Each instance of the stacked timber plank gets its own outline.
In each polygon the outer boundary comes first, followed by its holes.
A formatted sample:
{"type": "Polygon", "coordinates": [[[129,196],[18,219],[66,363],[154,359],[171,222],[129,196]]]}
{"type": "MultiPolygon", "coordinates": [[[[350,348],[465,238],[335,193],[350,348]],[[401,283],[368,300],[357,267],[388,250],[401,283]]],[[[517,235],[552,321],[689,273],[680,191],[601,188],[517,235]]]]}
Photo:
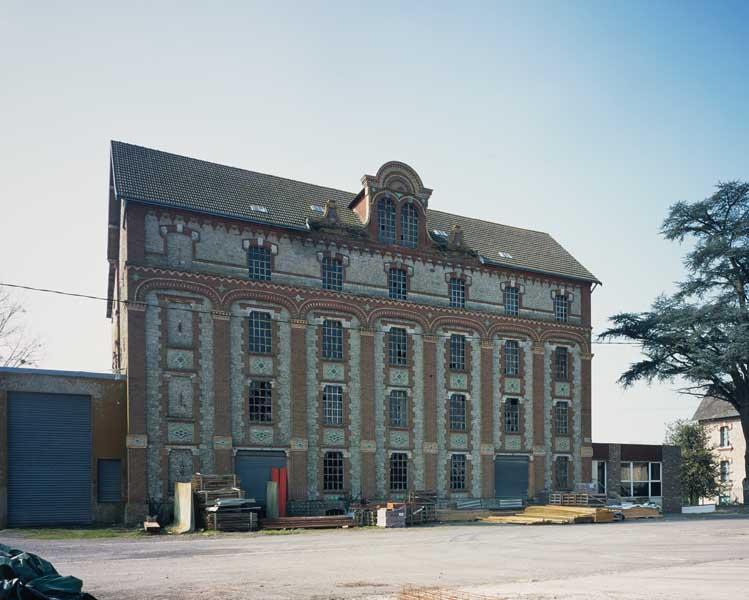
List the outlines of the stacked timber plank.
{"type": "Polygon", "coordinates": [[[213,506],[207,507],[205,510],[206,529],[218,531],[231,531],[235,532],[254,531],[258,529],[258,514],[261,508],[255,505],[254,500],[231,499],[229,500],[220,500],[213,506]]]}
{"type": "Polygon", "coordinates": [[[600,506],[605,505],[605,495],[601,494],[584,493],[578,492],[572,493],[554,492],[549,495],[549,504],[553,505],[572,506],[600,506]]]}
{"type": "Polygon", "coordinates": [[[485,519],[491,515],[490,511],[486,510],[472,510],[450,509],[437,509],[435,515],[438,522],[460,522],[475,521],[485,519]]]}
{"type": "Polygon", "coordinates": [[[236,475],[232,474],[224,474],[214,475],[195,473],[191,481],[195,502],[198,527],[208,527],[207,514],[207,509],[216,506],[217,502],[223,499],[238,500],[242,499],[244,494],[239,485],[236,475]]]}
{"type": "Polygon", "coordinates": [[[352,527],[356,524],[353,518],[342,515],[333,515],[329,516],[282,517],[275,519],[265,519],[260,522],[263,529],[308,529],[329,528],[352,527]]]}
{"type": "Polygon", "coordinates": [[[662,515],[657,508],[640,506],[634,506],[626,508],[622,507],[620,511],[624,520],[661,518],[662,515]]]}
{"type": "Polygon", "coordinates": [[[614,521],[614,513],[606,509],[590,507],[547,505],[545,506],[530,506],[520,513],[508,516],[492,516],[482,519],[483,522],[494,523],[505,523],[533,525],[538,524],[564,524],[587,523],[602,523],[614,521]]]}

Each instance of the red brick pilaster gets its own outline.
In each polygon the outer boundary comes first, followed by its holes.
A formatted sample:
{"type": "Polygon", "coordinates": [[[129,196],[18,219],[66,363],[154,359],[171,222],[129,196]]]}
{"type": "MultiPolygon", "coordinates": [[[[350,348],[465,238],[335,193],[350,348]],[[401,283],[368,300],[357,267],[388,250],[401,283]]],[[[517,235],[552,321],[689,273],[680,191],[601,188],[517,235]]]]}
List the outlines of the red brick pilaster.
{"type": "Polygon", "coordinates": [[[213,324],[214,338],[213,342],[214,378],[214,445],[215,467],[217,473],[229,473],[233,472],[232,463],[232,445],[230,419],[230,314],[214,310],[213,317],[213,324]]]}
{"type": "Polygon", "coordinates": [[[361,495],[363,499],[372,498],[377,496],[374,447],[375,442],[374,387],[374,332],[370,329],[362,328],[360,338],[360,380],[361,442],[362,446],[361,459],[361,495]]]}
{"type": "Polygon", "coordinates": [[[582,429],[582,482],[590,482],[592,478],[592,404],[591,381],[591,374],[592,354],[581,354],[581,407],[582,429]]]}
{"type": "Polygon", "coordinates": [[[147,515],[147,451],[146,404],[145,353],[145,304],[129,303],[127,307],[128,331],[127,412],[127,501],[124,520],[129,524],[139,523],[147,515]]]}
{"type": "MultiPolygon", "coordinates": [[[[494,371],[493,366],[493,345],[490,338],[481,342],[481,416],[482,420],[481,435],[481,446],[491,446],[493,442],[493,434],[494,421],[493,414],[494,380],[493,375],[494,371]]],[[[482,497],[487,498],[494,497],[494,456],[481,452],[482,486],[482,497]]]]}
{"type": "Polygon", "coordinates": [[[307,406],[307,383],[306,320],[294,320],[291,324],[291,359],[292,363],[291,376],[291,440],[289,472],[289,497],[294,500],[302,500],[307,498],[307,424],[306,420],[307,406]]]}
{"type": "Polygon", "coordinates": [[[437,487],[437,456],[436,452],[437,436],[437,388],[436,371],[437,349],[437,338],[432,335],[424,335],[423,340],[423,361],[424,371],[423,375],[424,389],[424,438],[425,450],[430,449],[424,453],[424,486],[427,490],[436,491],[437,487]]]}
{"type": "Polygon", "coordinates": [[[533,441],[534,451],[534,475],[533,479],[535,488],[532,493],[535,495],[544,489],[544,483],[545,461],[551,458],[537,452],[544,451],[545,437],[544,433],[545,395],[545,384],[544,380],[545,370],[544,344],[539,343],[533,345],[533,423],[534,437],[533,441]]]}

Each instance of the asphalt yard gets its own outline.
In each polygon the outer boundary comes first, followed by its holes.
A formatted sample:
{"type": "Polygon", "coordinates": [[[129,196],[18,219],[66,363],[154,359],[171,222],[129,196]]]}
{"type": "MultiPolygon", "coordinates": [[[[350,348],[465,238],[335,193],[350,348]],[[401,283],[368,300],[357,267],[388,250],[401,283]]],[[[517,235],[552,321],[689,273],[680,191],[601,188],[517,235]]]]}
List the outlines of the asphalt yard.
{"type": "Polygon", "coordinates": [[[589,525],[533,526],[476,524],[419,527],[397,530],[360,529],[307,532],[289,535],[238,534],[171,536],[49,541],[23,538],[20,532],[0,531],[0,542],[32,551],[51,561],[60,572],[83,578],[85,589],[101,600],[132,598],[154,600],[223,598],[228,599],[310,599],[393,598],[404,585],[448,588],[500,599],[612,600],[692,599],[729,600],[746,597],[749,586],[749,517],[688,520],[684,519],[589,525]]]}

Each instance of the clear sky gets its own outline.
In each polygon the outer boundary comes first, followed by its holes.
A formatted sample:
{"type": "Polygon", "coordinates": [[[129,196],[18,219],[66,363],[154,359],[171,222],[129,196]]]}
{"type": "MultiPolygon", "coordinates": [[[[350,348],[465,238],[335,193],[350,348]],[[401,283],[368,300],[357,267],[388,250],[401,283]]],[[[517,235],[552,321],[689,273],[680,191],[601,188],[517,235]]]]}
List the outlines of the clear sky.
{"type": "MultiPolygon", "coordinates": [[[[390,159],[410,163],[433,190],[430,207],[513,225],[548,231],[605,283],[593,293],[594,329],[599,332],[614,311],[646,309],[657,294],[670,291],[682,274],[682,248],[659,238],[658,229],[670,203],[707,197],[718,180],[749,179],[749,2],[643,2],[391,3],[108,2],[33,3],[4,0],[0,12],[0,281],[106,295],[108,140],[115,139],[357,192],[361,177],[390,159]]],[[[671,385],[640,386],[623,393],[614,380],[638,354],[635,347],[597,345],[593,366],[593,441],[661,442],[666,421],[691,416],[696,401],[676,396],[671,385]]],[[[27,303],[29,323],[45,342],[42,367],[81,370],[107,370],[110,366],[110,333],[104,303],[27,292],[17,295],[27,303]]]]}

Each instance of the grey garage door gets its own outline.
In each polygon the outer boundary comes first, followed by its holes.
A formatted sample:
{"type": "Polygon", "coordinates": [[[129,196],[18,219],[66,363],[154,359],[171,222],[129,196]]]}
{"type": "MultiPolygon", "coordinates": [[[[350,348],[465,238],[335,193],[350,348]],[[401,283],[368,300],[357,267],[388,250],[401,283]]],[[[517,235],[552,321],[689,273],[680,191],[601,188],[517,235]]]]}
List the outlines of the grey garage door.
{"type": "Polygon", "coordinates": [[[8,394],[7,411],[8,457],[8,525],[15,526],[89,524],[92,520],[91,443],[91,410],[89,397],[77,395],[24,393],[12,392],[8,394]]]}
{"type": "Polygon", "coordinates": [[[240,481],[240,485],[248,498],[254,498],[260,506],[265,507],[266,503],[266,484],[271,478],[271,468],[276,467],[286,467],[286,454],[282,452],[254,452],[248,451],[238,453],[235,458],[235,472],[240,481]]]}
{"type": "Polygon", "coordinates": [[[529,460],[527,456],[517,455],[519,456],[495,456],[495,497],[500,498],[518,498],[527,499],[528,489],[529,460]]]}

